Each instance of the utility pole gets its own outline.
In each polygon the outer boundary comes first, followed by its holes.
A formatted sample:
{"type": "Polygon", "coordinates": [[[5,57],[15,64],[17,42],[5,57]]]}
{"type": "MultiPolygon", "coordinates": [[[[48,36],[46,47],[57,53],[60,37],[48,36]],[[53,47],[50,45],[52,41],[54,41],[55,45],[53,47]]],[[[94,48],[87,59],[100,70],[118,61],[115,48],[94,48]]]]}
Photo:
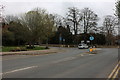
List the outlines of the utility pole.
{"type": "MultiPolygon", "coordinates": [[[[4,21],[4,17],[3,13],[5,6],[1,5],[0,5],[0,23],[2,23],[4,21]]],[[[3,25],[0,25],[0,27],[1,26],[3,25]]]]}
{"type": "Polygon", "coordinates": [[[4,18],[3,14],[4,8],[6,6],[0,5],[0,48],[1,50],[2,42],[2,23],[4,22],[4,18]]]}
{"type": "MultiPolygon", "coordinates": [[[[4,6],[2,5],[0,5],[0,51],[2,51],[2,24],[4,17],[3,16],[4,6]]],[[[1,65],[2,67],[2,62],[0,62],[0,66],[1,64],[0,69],[0,73],[2,73],[2,69],[1,65]]],[[[2,79],[2,75],[0,75],[0,79],[2,79]]]]}

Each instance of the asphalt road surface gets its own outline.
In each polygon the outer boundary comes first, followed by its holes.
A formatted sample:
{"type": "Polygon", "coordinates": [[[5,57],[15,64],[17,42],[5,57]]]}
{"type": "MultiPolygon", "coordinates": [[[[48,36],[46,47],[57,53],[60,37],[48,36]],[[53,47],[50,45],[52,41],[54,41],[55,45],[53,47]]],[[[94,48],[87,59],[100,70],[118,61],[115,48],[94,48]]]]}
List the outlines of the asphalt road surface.
{"type": "Polygon", "coordinates": [[[85,53],[89,50],[87,49],[67,48],[65,48],[65,51],[57,53],[50,54],[44,55],[17,55],[5,56],[1,57],[3,58],[2,64],[3,62],[2,68],[3,66],[3,73],[1,73],[3,76],[3,78],[108,78],[108,77],[111,73],[117,64],[118,60],[118,49],[116,48],[103,48],[99,50],[97,54],[91,54],[85,53]]]}

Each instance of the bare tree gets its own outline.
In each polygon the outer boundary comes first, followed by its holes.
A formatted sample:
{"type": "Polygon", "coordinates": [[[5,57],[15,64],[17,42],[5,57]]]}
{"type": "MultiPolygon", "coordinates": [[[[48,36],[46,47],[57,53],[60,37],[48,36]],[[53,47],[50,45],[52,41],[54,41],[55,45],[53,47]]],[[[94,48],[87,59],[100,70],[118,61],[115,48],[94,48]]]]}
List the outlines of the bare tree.
{"type": "Polygon", "coordinates": [[[19,18],[16,16],[11,15],[7,15],[5,18],[5,23],[9,24],[11,22],[19,22],[19,18]]]}
{"type": "Polygon", "coordinates": [[[118,23],[117,17],[116,19],[114,16],[108,15],[104,18],[103,27],[102,29],[106,36],[107,44],[110,45],[112,44],[112,40],[114,39],[113,36],[113,34],[115,30],[116,26],[118,23]]]}
{"type": "Polygon", "coordinates": [[[103,24],[103,31],[107,34],[112,34],[115,29],[115,28],[118,23],[118,21],[116,17],[110,15],[106,15],[108,16],[105,16],[103,24]]]}
{"type": "Polygon", "coordinates": [[[86,44],[87,38],[87,33],[90,32],[88,33],[93,32],[96,30],[96,29],[98,18],[97,14],[93,12],[93,11],[88,8],[83,8],[85,9],[82,9],[80,14],[82,19],[80,23],[82,23],[80,25],[82,26],[84,35],[84,40],[86,44]]]}
{"type": "MultiPolygon", "coordinates": [[[[118,19],[118,36],[120,36],[120,1],[118,0],[116,3],[116,12],[118,19]]],[[[120,38],[119,41],[120,42],[120,38]]],[[[120,43],[119,43],[119,44],[120,44],[120,43]]]]}
{"type": "Polygon", "coordinates": [[[60,27],[58,26],[63,26],[64,24],[64,17],[60,15],[56,14],[54,14],[52,15],[55,23],[55,26],[60,27]]]}
{"type": "Polygon", "coordinates": [[[120,19],[120,1],[117,1],[116,6],[116,13],[119,19],[120,19]]]}
{"type": "Polygon", "coordinates": [[[84,8],[81,12],[82,22],[81,20],[82,25],[81,23],[82,27],[83,25],[84,31],[85,34],[89,32],[90,31],[95,29],[97,24],[98,18],[97,14],[96,14],[91,10],[88,8],[84,8]]]}
{"type": "Polygon", "coordinates": [[[79,9],[78,9],[75,7],[72,7],[68,8],[69,12],[68,10],[67,17],[67,21],[71,23],[72,25],[71,24],[71,29],[74,33],[74,35],[77,35],[79,30],[80,30],[80,27],[78,26],[80,22],[81,19],[79,9]]]}

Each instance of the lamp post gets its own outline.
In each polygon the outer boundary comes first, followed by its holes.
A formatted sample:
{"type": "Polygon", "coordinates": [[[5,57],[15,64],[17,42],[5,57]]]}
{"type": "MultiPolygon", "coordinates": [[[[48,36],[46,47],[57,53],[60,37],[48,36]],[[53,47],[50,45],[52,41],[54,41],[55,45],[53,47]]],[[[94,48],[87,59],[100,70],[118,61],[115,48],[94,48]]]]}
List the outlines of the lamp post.
{"type": "Polygon", "coordinates": [[[0,23],[2,23],[4,19],[3,13],[5,6],[1,5],[0,6],[0,23]]]}

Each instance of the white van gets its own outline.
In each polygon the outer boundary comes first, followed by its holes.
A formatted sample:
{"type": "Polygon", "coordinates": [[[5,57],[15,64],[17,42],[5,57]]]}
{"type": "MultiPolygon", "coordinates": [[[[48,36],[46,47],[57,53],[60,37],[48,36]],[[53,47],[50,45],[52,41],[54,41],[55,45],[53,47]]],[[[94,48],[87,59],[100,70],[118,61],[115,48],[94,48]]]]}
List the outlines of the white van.
{"type": "Polygon", "coordinates": [[[88,49],[90,47],[86,44],[79,44],[78,47],[80,49],[88,49]]]}

